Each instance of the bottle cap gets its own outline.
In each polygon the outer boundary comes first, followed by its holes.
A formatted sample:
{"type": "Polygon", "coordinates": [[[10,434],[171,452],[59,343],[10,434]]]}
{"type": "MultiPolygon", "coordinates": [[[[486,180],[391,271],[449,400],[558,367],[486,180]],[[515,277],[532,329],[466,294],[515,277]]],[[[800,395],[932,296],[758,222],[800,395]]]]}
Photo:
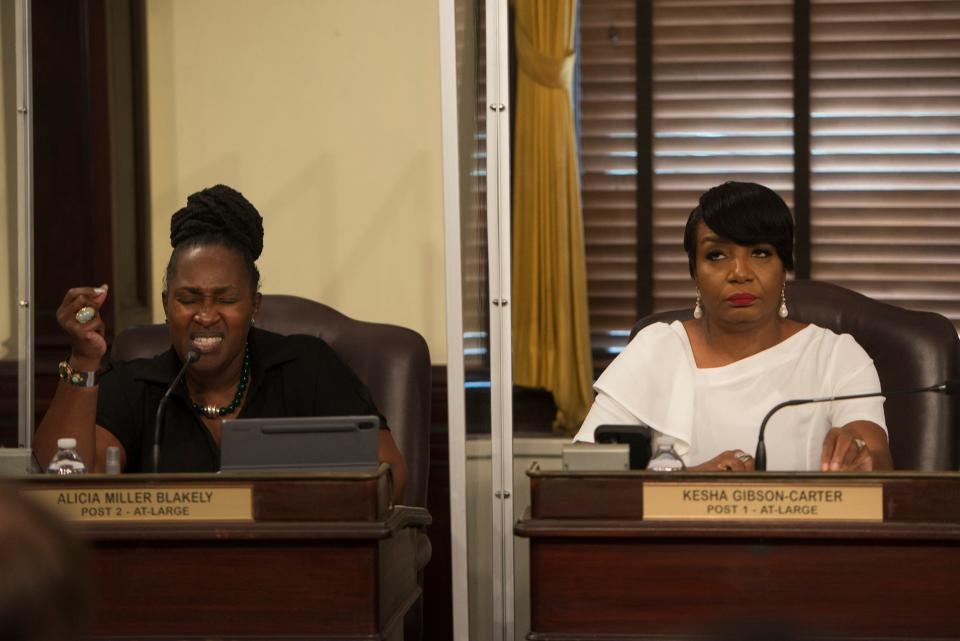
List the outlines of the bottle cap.
{"type": "Polygon", "coordinates": [[[57,442],[58,449],[76,449],[76,438],[59,438],[57,442]]]}

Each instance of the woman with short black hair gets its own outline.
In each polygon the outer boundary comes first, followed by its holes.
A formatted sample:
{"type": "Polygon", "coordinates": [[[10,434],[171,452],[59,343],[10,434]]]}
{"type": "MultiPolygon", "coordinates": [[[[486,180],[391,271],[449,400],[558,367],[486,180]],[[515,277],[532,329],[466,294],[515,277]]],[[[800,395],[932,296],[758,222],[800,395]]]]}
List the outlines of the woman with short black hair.
{"type": "MultiPolygon", "coordinates": [[[[782,400],[879,391],[879,379],[872,360],[851,336],[790,319],[785,287],[787,272],[793,268],[793,221],[788,207],[774,191],[755,183],[727,182],[704,192],[688,219],[683,240],[697,291],[692,320],[650,324],[641,330],[594,384],[598,395],[575,440],[592,442],[596,428],[604,424],[649,424],[658,439],[668,438],[689,469],[707,471],[754,470],[754,459],[748,454],[756,445],[759,426],[767,411],[782,400]]],[[[892,469],[881,397],[794,407],[774,415],[767,427],[768,470],[824,470],[828,471],[892,469]]]]}

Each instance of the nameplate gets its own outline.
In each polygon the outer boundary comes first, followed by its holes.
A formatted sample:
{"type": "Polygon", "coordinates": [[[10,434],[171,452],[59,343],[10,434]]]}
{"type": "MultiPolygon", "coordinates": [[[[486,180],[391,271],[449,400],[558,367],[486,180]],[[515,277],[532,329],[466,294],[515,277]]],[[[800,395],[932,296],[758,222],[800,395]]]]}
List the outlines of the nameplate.
{"type": "Polygon", "coordinates": [[[96,487],[24,490],[24,494],[34,498],[67,520],[87,522],[148,521],[253,521],[252,487],[171,486],[161,488],[144,486],[136,487],[119,487],[96,487]]]}
{"type": "Polygon", "coordinates": [[[656,483],[646,482],[643,488],[643,520],[713,520],[736,521],[754,520],[833,521],[883,521],[883,489],[881,485],[832,485],[787,483],[777,484],[759,484],[656,483]]]}

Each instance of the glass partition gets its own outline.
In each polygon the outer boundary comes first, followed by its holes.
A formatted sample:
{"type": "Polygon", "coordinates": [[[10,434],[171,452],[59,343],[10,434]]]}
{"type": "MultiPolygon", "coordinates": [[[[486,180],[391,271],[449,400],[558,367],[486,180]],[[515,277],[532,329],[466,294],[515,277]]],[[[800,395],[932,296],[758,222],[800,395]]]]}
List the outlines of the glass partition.
{"type": "Polygon", "coordinates": [[[458,96],[460,171],[461,278],[463,322],[462,330],[464,374],[466,512],[467,526],[467,579],[470,618],[469,627],[471,640],[492,638],[493,568],[491,445],[491,383],[487,179],[486,110],[486,9],[484,0],[459,0],[457,7],[461,27],[458,31],[458,96]]]}
{"type": "MultiPolygon", "coordinates": [[[[452,483],[457,483],[452,470],[462,465],[463,506],[451,505],[452,517],[463,508],[463,528],[453,519],[454,548],[459,539],[466,549],[462,582],[458,585],[455,557],[454,585],[468,605],[468,625],[457,630],[475,640],[506,641],[512,629],[512,605],[507,605],[512,583],[512,548],[503,530],[512,531],[512,520],[507,516],[511,492],[503,490],[503,439],[509,447],[509,411],[503,404],[503,388],[509,388],[509,347],[504,355],[503,344],[509,345],[509,290],[502,289],[502,247],[509,247],[509,208],[502,206],[509,193],[506,164],[509,140],[504,92],[506,67],[501,59],[507,2],[503,0],[456,0],[456,48],[458,195],[455,212],[447,211],[448,225],[454,217],[458,232],[456,240],[459,263],[448,267],[458,269],[460,301],[449,313],[461,319],[459,326],[452,326],[462,361],[462,381],[456,381],[458,364],[451,357],[449,397],[451,401],[450,441],[452,483]],[[453,400],[463,398],[462,425],[453,400]],[[462,455],[454,445],[461,436],[463,440],[462,455]]],[[[451,495],[456,501],[457,489],[452,486],[451,495]]]]}

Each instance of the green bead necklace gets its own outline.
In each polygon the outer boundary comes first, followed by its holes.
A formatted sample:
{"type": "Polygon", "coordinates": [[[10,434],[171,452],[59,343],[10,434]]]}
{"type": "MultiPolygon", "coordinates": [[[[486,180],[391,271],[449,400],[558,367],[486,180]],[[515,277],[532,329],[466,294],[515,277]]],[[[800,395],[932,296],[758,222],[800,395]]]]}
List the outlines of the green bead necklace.
{"type": "Polygon", "coordinates": [[[208,418],[215,418],[229,415],[238,408],[243,398],[248,383],[250,370],[249,353],[248,345],[245,349],[239,384],[235,395],[232,402],[227,406],[218,408],[218,407],[211,405],[204,406],[194,402],[191,397],[191,402],[193,409],[208,418]]]}

